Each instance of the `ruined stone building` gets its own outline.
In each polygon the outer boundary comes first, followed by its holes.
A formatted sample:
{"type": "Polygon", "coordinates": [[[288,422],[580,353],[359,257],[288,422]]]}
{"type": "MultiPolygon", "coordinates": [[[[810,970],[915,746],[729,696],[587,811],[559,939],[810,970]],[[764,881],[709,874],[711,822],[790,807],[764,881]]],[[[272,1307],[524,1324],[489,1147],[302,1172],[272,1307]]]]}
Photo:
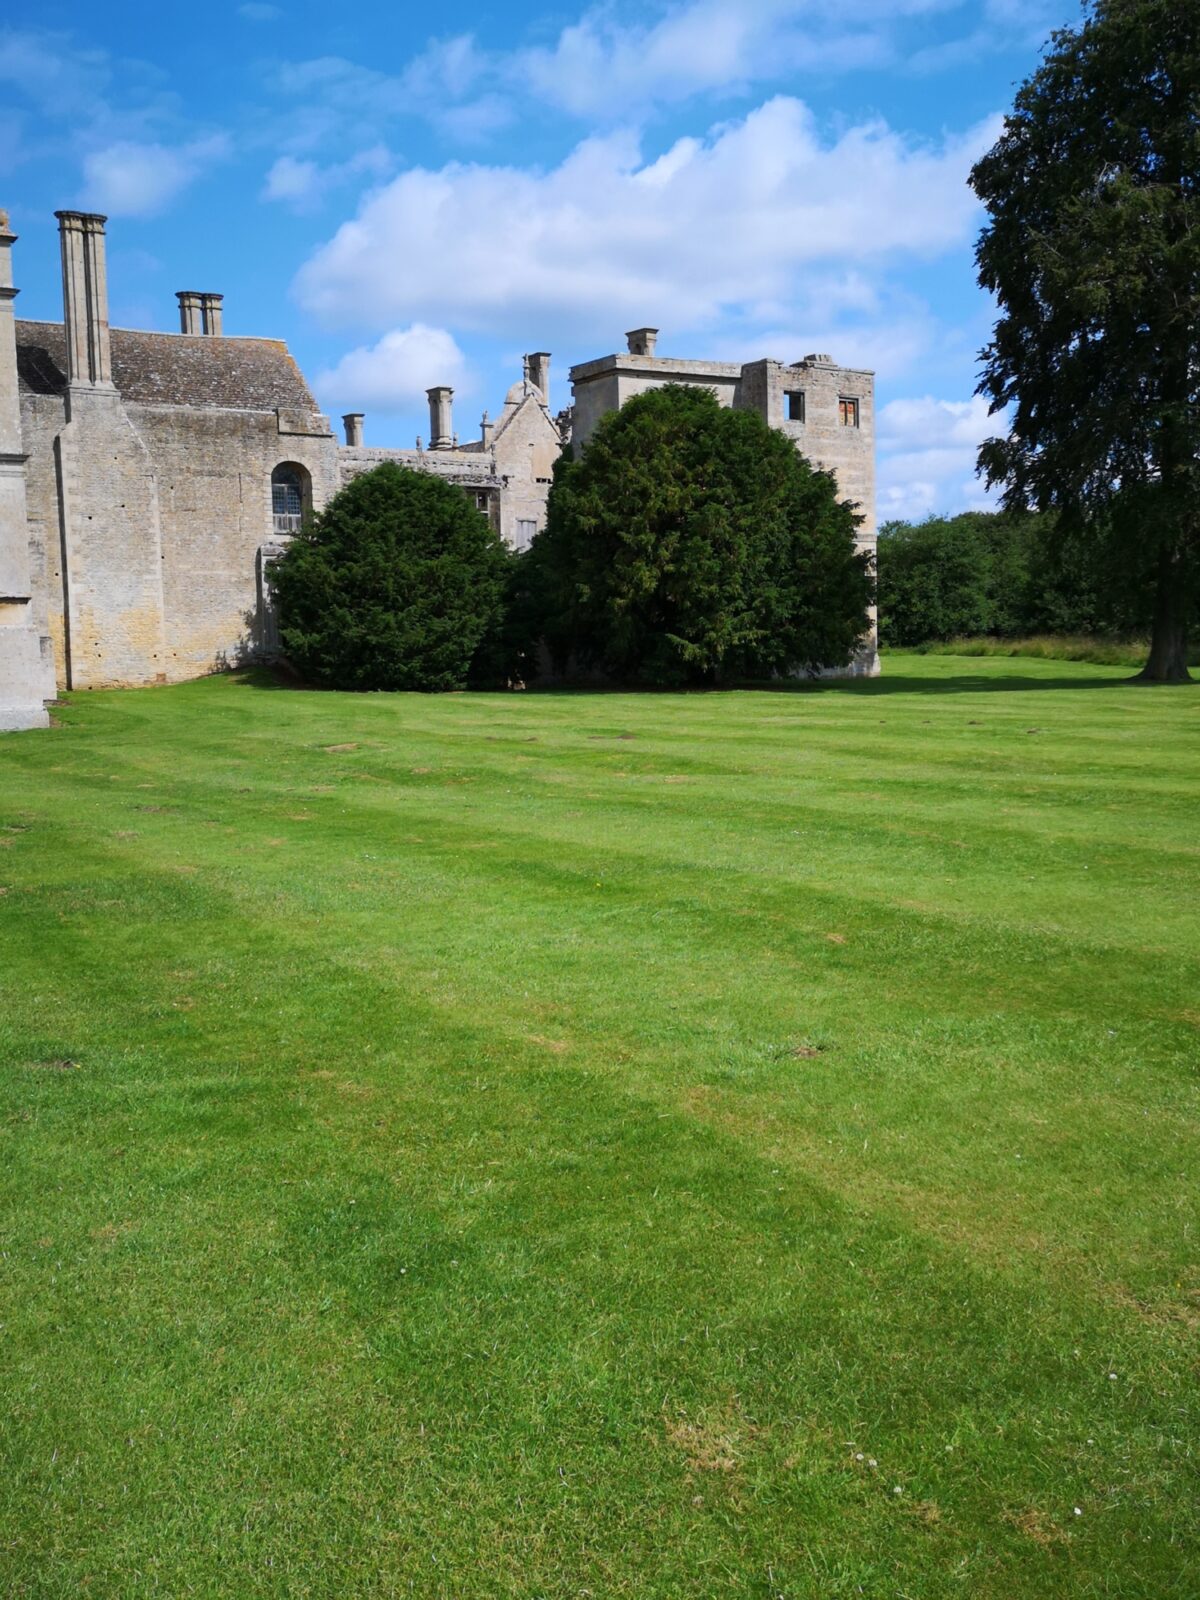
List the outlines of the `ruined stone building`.
{"type": "MultiPolygon", "coordinates": [[[[874,415],[874,376],[870,371],[840,367],[826,354],[810,354],[790,365],[766,358],[742,364],[668,358],[656,354],[658,329],[646,327],[627,333],[627,352],[582,363],[570,369],[573,399],[569,435],[575,447],[585,447],[601,417],[633,396],[664,384],[693,384],[710,388],[723,406],[756,411],[772,427],[784,433],[810,462],[834,476],[841,496],[854,503],[861,520],[857,531],[858,548],[874,557],[876,546],[874,415]]],[[[871,608],[869,632],[847,674],[874,675],[879,671],[875,607],[871,608]]]]}
{"type": "Polygon", "coordinates": [[[410,450],[367,448],[362,445],[362,414],[354,413],[345,416],[346,445],[340,453],[342,482],[386,461],[436,474],[464,488],[512,549],[525,550],[543,525],[553,467],[564,442],[559,423],[551,415],[549,403],[549,353],[541,352],[525,357],[523,379],[509,388],[500,416],[493,422],[485,411],[477,440],[460,445],[452,425],[453,389],[441,385],[427,391],[430,408],[429,447],[410,450]]]}
{"type": "MultiPolygon", "coordinates": [[[[543,525],[553,464],[567,440],[584,447],[601,416],[638,392],[665,383],[704,383],[726,404],[757,410],[817,464],[835,473],[842,493],[859,504],[862,546],[875,545],[872,374],[837,367],[822,355],[788,366],[770,360],[728,365],[657,357],[654,329],[634,330],[627,351],[572,368],[573,407],[556,417],[550,407],[549,354],[531,354],[494,422],[485,412],[477,439],[460,445],[453,429],[451,388],[429,389],[430,435],[411,450],[365,447],[362,413],[348,413],[341,445],[282,341],[224,335],[221,294],[180,291],[177,335],[109,328],[103,216],[60,211],[63,322],[16,321],[12,272],[14,236],[0,212],[0,729],[42,726],[57,690],[169,683],[274,655],[279,641],[269,582],[270,565],[309,512],[320,509],[344,482],[386,460],[445,477],[465,490],[512,548],[525,548],[543,525]]],[[[852,671],[878,671],[873,628],[852,671]]]]}

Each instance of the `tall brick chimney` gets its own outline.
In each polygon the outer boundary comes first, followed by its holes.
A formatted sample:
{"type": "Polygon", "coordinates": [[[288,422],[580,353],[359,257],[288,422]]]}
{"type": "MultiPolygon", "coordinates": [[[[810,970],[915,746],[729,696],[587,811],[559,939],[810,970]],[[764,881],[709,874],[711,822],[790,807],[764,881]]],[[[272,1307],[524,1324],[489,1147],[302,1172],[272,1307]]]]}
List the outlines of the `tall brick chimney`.
{"type": "Polygon", "coordinates": [[[55,212],[59,222],[69,386],[112,389],[105,248],[105,216],[71,211],[55,212]]]}

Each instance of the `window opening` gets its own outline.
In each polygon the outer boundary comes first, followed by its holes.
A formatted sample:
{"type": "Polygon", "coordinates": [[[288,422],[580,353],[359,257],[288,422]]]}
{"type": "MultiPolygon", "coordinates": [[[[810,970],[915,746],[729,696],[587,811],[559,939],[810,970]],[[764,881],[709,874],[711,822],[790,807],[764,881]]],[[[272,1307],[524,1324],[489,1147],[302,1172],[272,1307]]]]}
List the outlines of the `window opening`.
{"type": "Polygon", "coordinates": [[[856,398],[839,398],[839,410],[841,426],[859,428],[859,402],[856,398]]]}
{"type": "Polygon", "coordinates": [[[805,391],[787,391],[785,395],[787,403],[787,420],[801,423],[805,422],[805,391]]]}
{"type": "Polygon", "coordinates": [[[294,467],[280,466],[274,469],[271,480],[273,529],[276,534],[285,536],[297,533],[301,528],[304,511],[304,487],[299,471],[294,467]]]}

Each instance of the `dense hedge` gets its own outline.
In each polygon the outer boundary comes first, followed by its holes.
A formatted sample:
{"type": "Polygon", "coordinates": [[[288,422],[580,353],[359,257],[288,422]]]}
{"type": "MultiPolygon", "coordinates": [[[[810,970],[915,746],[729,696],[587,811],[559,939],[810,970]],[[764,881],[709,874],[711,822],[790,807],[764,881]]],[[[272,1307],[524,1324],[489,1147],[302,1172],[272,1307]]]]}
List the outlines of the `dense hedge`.
{"type": "Polygon", "coordinates": [[[1011,638],[1035,634],[1102,634],[1135,632],[1148,621],[1151,573],[1140,585],[1130,586],[1126,578],[1110,580],[1103,537],[1071,538],[1050,515],[972,512],[949,518],[932,517],[920,523],[888,522],[880,528],[877,565],[880,636],[882,643],[899,648],[971,635],[1011,638]]]}
{"type": "Polygon", "coordinates": [[[668,685],[744,679],[847,663],[865,630],[871,582],[865,558],[855,553],[856,514],[837,494],[834,479],[805,462],[791,442],[754,413],[722,407],[707,388],[670,385],[639,395],[603,418],[578,459],[560,458],[549,498],[547,524],[526,557],[525,600],[531,633],[543,641],[558,667],[602,673],[613,680],[668,685]]]}
{"type": "Polygon", "coordinates": [[[344,689],[443,690],[464,687],[478,658],[490,660],[501,621],[512,558],[491,525],[458,488],[435,477],[387,463],[351,481],[295,539],[273,569],[272,578],[281,616],[281,639],[288,658],[304,677],[323,686],[344,689]]]}

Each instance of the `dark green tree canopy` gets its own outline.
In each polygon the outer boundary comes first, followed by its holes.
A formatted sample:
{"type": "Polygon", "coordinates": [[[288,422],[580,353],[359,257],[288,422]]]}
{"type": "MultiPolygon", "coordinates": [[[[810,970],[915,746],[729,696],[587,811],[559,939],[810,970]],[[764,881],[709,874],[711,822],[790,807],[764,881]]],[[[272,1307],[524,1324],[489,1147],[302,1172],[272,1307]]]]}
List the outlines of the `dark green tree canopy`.
{"type": "Polygon", "coordinates": [[[1012,638],[1039,633],[1133,633],[1143,625],[1149,608],[1145,591],[1106,583],[1103,567],[1097,563],[1093,539],[1073,536],[1053,513],[1018,513],[973,511],[947,518],[930,517],[920,523],[886,522],[879,530],[877,581],[880,641],[899,648],[975,634],[1012,638]]]}
{"type": "Polygon", "coordinates": [[[1200,5],[1182,0],[1095,0],[1082,27],[1055,34],[1043,65],[1020,90],[999,142],[974,168],[971,182],[990,215],[976,252],[981,284],[997,295],[1002,312],[984,356],[981,390],[997,409],[1012,407],[1009,436],[987,441],[979,457],[990,482],[1004,484],[1006,505],[1059,509],[1066,527],[1094,529],[1107,561],[1125,565],[1131,590],[1143,583],[1149,567],[1156,585],[1149,677],[1160,681],[1186,677],[1187,630],[1196,608],[1200,538],[1200,5]]]}
{"type": "Polygon", "coordinates": [[[498,624],[510,558],[501,540],[460,489],[432,476],[386,463],[351,481],[295,539],[273,568],[272,579],[280,611],[282,646],[299,672],[315,683],[342,689],[441,690],[463,688],[477,653],[498,624]]]}
{"type": "Polygon", "coordinates": [[[866,559],[855,552],[856,513],[838,498],[833,478],[807,464],[790,441],[755,414],[721,407],[709,389],[671,384],[636,397],[603,419],[578,460],[560,460],[550,498],[547,526],[529,552],[529,586],[536,625],[557,661],[601,670],[616,679],[661,684],[700,683],[846,664],[865,631],[871,584],[866,559]]]}

